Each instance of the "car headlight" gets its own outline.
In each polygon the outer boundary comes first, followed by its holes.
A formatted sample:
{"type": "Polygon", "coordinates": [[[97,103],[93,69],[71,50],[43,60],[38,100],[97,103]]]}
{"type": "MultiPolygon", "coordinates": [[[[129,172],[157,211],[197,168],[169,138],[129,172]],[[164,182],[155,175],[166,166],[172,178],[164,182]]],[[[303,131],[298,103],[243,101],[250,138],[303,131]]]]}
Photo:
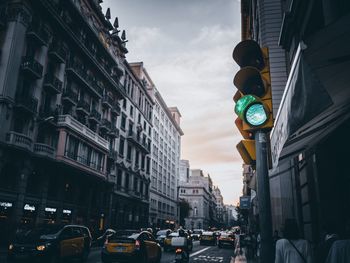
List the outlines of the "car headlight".
{"type": "Polygon", "coordinates": [[[10,244],[9,246],[9,250],[12,250],[14,248],[13,244],[10,244]]]}
{"type": "Polygon", "coordinates": [[[43,251],[48,248],[51,244],[52,243],[45,243],[47,244],[39,245],[35,248],[39,251],[43,251]]]}

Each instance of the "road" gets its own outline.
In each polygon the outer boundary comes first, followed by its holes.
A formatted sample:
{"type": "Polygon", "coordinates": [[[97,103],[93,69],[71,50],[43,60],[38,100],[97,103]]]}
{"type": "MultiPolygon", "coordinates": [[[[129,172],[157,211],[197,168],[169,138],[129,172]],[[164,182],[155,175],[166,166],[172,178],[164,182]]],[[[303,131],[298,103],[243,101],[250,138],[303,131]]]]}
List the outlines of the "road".
{"type": "MultiPolygon", "coordinates": [[[[208,262],[215,263],[228,263],[231,261],[231,257],[233,257],[233,248],[224,248],[220,249],[216,246],[203,246],[199,245],[199,241],[194,241],[193,246],[193,250],[190,255],[190,262],[193,263],[210,263],[208,262]]],[[[102,263],[100,258],[100,254],[101,248],[92,248],[87,263],[102,263]]],[[[174,262],[175,252],[164,252],[163,250],[162,256],[161,263],[167,263],[174,262]]],[[[0,262],[6,262],[6,251],[0,251],[0,262]]]]}
{"type": "MultiPolygon", "coordinates": [[[[231,261],[231,257],[233,257],[233,248],[224,248],[220,249],[216,246],[203,246],[199,245],[199,241],[194,241],[193,250],[190,255],[190,262],[195,263],[210,263],[208,262],[215,263],[213,262],[222,263],[228,263],[231,261]]],[[[102,263],[100,259],[100,249],[95,248],[91,252],[89,256],[88,263],[102,263]]],[[[162,256],[161,263],[167,263],[174,262],[175,252],[164,252],[163,250],[162,256]]]]}

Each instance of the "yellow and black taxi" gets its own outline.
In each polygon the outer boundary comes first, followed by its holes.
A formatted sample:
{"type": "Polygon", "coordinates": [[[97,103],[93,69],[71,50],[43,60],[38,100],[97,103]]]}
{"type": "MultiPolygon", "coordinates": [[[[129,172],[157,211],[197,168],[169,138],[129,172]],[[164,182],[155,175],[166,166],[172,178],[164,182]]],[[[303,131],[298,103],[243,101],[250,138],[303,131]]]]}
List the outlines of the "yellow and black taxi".
{"type": "Polygon", "coordinates": [[[216,245],[217,241],[217,236],[213,233],[215,232],[207,231],[205,232],[203,232],[200,238],[200,245],[209,244],[216,245]]]}
{"type": "Polygon", "coordinates": [[[221,232],[220,237],[218,239],[218,247],[221,248],[226,245],[232,247],[232,248],[234,247],[235,239],[234,234],[231,232],[221,232]]]}
{"type": "Polygon", "coordinates": [[[152,262],[159,263],[161,259],[161,248],[152,234],[147,231],[119,230],[108,238],[105,243],[102,249],[101,254],[101,259],[103,263],[120,262],[130,262],[145,263],[152,262]]]}
{"type": "MultiPolygon", "coordinates": [[[[173,237],[179,237],[179,235],[178,231],[174,231],[176,232],[169,233],[164,240],[164,241],[163,245],[164,251],[169,251],[175,249],[171,244],[171,241],[173,237]]],[[[188,250],[191,251],[192,251],[193,247],[193,241],[190,233],[185,230],[184,230],[187,234],[187,240],[188,250]]]]}
{"type": "Polygon", "coordinates": [[[30,229],[29,228],[19,229],[16,233],[15,237],[8,247],[8,262],[16,262],[20,261],[31,262],[58,262],[70,259],[80,259],[82,262],[86,260],[90,251],[91,241],[91,235],[89,230],[87,227],[76,225],[68,225],[64,226],[56,225],[43,225],[30,229]]]}

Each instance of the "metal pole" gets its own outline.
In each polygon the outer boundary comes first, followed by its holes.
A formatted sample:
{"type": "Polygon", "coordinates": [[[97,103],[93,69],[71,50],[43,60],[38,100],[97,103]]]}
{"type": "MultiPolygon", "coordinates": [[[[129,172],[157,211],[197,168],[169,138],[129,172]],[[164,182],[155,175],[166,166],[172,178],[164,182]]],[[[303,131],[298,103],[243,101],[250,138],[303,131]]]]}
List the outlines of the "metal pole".
{"type": "Polygon", "coordinates": [[[259,213],[260,235],[261,238],[260,243],[260,263],[269,263],[274,262],[273,248],[272,225],[270,195],[269,181],[268,170],[267,147],[267,136],[265,132],[261,131],[257,131],[255,134],[256,150],[256,165],[257,187],[257,192],[259,213]]]}

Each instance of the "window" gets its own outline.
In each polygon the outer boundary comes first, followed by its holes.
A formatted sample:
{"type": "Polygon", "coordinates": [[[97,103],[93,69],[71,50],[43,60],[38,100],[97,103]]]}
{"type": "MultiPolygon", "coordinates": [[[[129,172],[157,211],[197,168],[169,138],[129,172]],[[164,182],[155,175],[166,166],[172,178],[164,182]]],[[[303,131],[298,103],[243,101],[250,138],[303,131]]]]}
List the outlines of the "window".
{"type": "Polygon", "coordinates": [[[123,99],[123,108],[126,109],[127,102],[126,99],[123,99]]]}
{"type": "Polygon", "coordinates": [[[126,117],[123,113],[121,120],[121,129],[125,131],[126,125],[126,117]]]}
{"type": "Polygon", "coordinates": [[[127,151],[127,160],[130,161],[131,161],[131,158],[132,148],[130,144],[128,144],[127,151]]]}
{"type": "Polygon", "coordinates": [[[125,179],[125,183],[124,188],[125,186],[126,192],[129,188],[129,174],[126,174],[125,179]]]}
{"type": "Polygon", "coordinates": [[[124,149],[125,139],[121,137],[120,136],[119,149],[119,155],[124,156],[124,149]]]}
{"type": "Polygon", "coordinates": [[[133,116],[133,106],[130,106],[130,116],[133,116]]]}

